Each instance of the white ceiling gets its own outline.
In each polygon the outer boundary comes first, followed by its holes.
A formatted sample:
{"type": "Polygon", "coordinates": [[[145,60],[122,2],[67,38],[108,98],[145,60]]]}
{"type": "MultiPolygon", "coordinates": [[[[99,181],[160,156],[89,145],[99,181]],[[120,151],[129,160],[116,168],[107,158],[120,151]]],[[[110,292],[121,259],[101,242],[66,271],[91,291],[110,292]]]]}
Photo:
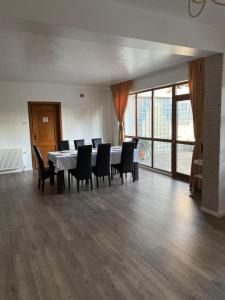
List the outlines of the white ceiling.
{"type": "Polygon", "coordinates": [[[152,42],[146,42],[142,45],[141,41],[132,42],[131,47],[123,46],[121,42],[103,43],[92,41],[76,40],[48,35],[2,30],[0,34],[0,80],[30,81],[37,82],[47,82],[98,85],[102,86],[137,77],[166,68],[189,61],[194,57],[209,55],[208,52],[198,51],[188,48],[171,46],[152,42]]]}
{"type": "MultiPolygon", "coordinates": [[[[47,16],[51,17],[52,8],[51,4],[53,0],[42,0],[42,6],[46,1],[46,10],[35,12],[40,8],[35,0],[23,0],[23,6],[19,5],[16,10],[13,0],[0,0],[0,48],[0,80],[44,82],[97,85],[105,86],[113,83],[138,77],[180,64],[191,60],[196,57],[207,56],[213,53],[192,48],[175,46],[132,38],[119,35],[121,30],[118,35],[94,31],[90,25],[90,32],[84,27],[64,27],[62,22],[67,15],[67,11],[72,11],[68,3],[76,1],[82,4],[84,0],[68,0],[64,5],[60,0],[56,1],[59,12],[57,16],[61,16],[61,9],[65,8],[65,15],[59,23],[49,23],[40,22],[39,17],[47,16]],[[31,9],[35,2],[38,8],[34,9],[33,20],[30,10],[26,10],[26,6],[31,9]],[[20,10],[27,13],[23,19],[17,10],[20,10]],[[8,14],[14,18],[4,19],[8,14]],[[47,7],[51,8],[49,13],[47,7]]],[[[182,18],[181,23],[185,19],[190,19],[187,10],[188,0],[95,0],[97,2],[120,8],[117,4],[128,5],[182,18]]],[[[201,16],[193,21],[203,22],[214,26],[225,25],[225,8],[214,5],[208,0],[207,7],[201,16]]],[[[78,12],[85,12],[90,3],[86,0],[84,7],[78,5],[78,12]]],[[[71,19],[74,20],[73,13],[71,19]]]]}
{"type": "MultiPolygon", "coordinates": [[[[191,18],[188,14],[188,0],[104,0],[122,4],[127,4],[135,7],[147,9],[165,14],[179,17],[190,20],[194,22],[198,22],[216,27],[220,27],[225,30],[225,8],[214,4],[211,0],[207,0],[207,4],[204,10],[201,15],[197,18],[191,18]]],[[[196,5],[197,6],[193,6],[193,9],[196,9],[200,6],[196,5]]],[[[225,3],[225,0],[220,0],[220,2],[225,3]]]]}

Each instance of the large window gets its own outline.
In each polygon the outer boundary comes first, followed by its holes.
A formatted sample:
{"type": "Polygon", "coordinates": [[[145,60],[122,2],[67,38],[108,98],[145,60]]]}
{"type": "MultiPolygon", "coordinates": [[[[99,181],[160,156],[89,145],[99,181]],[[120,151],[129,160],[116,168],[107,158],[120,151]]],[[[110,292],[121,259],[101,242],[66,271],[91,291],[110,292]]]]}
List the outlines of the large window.
{"type": "Polygon", "coordinates": [[[189,87],[188,82],[185,82],[165,87],[152,89],[147,91],[131,94],[128,99],[127,108],[125,114],[125,135],[126,139],[134,137],[138,137],[140,141],[138,146],[139,148],[139,159],[140,163],[146,166],[172,173],[174,175],[190,175],[191,162],[194,144],[193,121],[191,103],[189,99],[189,87]]]}
{"type": "Polygon", "coordinates": [[[127,108],[126,106],[125,121],[125,131],[126,135],[131,136],[135,136],[136,134],[136,106],[135,95],[130,95],[128,99],[127,108]]]}
{"type": "Polygon", "coordinates": [[[151,137],[152,125],[152,92],[150,91],[151,92],[146,92],[137,94],[137,135],[141,137],[151,137]]]}
{"type": "Polygon", "coordinates": [[[153,98],[153,103],[154,115],[153,113],[154,119],[153,117],[154,123],[153,121],[154,127],[154,136],[155,138],[164,139],[171,139],[172,137],[172,89],[173,88],[169,87],[168,88],[158,89],[154,91],[153,98]]]}

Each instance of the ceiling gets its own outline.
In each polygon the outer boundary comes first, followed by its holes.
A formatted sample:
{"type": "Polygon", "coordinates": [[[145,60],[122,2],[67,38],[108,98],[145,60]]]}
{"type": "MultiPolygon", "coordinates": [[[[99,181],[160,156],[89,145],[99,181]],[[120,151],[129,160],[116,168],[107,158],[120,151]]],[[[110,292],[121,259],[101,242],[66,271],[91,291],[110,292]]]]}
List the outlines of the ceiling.
{"type": "MultiPolygon", "coordinates": [[[[122,4],[127,4],[135,7],[147,9],[165,14],[183,18],[209,25],[215,27],[221,27],[223,30],[225,27],[225,8],[214,4],[211,0],[207,0],[207,4],[202,14],[198,18],[194,18],[189,17],[188,12],[188,0],[104,0],[122,4]]],[[[221,0],[219,1],[225,3],[225,0],[221,0]]],[[[195,7],[192,8],[195,9],[195,7]]]]}
{"type": "Polygon", "coordinates": [[[44,82],[79,84],[98,85],[105,86],[117,82],[137,77],[166,68],[189,61],[194,57],[203,56],[207,56],[208,52],[198,51],[188,48],[178,47],[162,44],[150,42],[146,42],[142,45],[141,41],[132,42],[130,47],[124,46],[120,43],[115,41],[112,43],[78,40],[47,35],[12,31],[6,31],[2,30],[0,33],[0,80],[44,82]]]}

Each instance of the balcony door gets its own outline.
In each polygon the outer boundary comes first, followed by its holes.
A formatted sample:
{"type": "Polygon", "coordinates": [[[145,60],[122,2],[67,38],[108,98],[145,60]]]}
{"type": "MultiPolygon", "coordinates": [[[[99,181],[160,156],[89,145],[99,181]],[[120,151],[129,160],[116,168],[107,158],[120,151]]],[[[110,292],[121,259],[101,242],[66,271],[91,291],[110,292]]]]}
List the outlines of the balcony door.
{"type": "Polygon", "coordinates": [[[139,163],[145,166],[173,174],[175,176],[181,176],[188,177],[190,174],[191,161],[194,141],[192,110],[189,98],[189,92],[188,83],[186,82],[165,87],[152,89],[147,91],[135,93],[129,96],[127,108],[125,115],[125,138],[139,137],[139,163]]]}

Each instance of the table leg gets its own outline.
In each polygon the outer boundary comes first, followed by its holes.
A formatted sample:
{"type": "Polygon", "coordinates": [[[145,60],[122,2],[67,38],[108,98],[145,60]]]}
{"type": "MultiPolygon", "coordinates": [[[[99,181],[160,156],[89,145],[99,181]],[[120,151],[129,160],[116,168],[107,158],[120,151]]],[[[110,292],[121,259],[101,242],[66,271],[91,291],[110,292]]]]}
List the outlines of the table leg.
{"type": "Polygon", "coordinates": [[[137,181],[139,180],[139,164],[140,163],[136,162],[134,164],[134,180],[137,181]]]}
{"type": "Polygon", "coordinates": [[[63,192],[63,189],[65,186],[64,171],[58,171],[57,174],[57,193],[60,194],[63,192]]]}
{"type": "Polygon", "coordinates": [[[55,170],[53,162],[49,160],[48,162],[51,173],[50,176],[50,184],[53,185],[54,185],[54,174],[55,170]]]}

